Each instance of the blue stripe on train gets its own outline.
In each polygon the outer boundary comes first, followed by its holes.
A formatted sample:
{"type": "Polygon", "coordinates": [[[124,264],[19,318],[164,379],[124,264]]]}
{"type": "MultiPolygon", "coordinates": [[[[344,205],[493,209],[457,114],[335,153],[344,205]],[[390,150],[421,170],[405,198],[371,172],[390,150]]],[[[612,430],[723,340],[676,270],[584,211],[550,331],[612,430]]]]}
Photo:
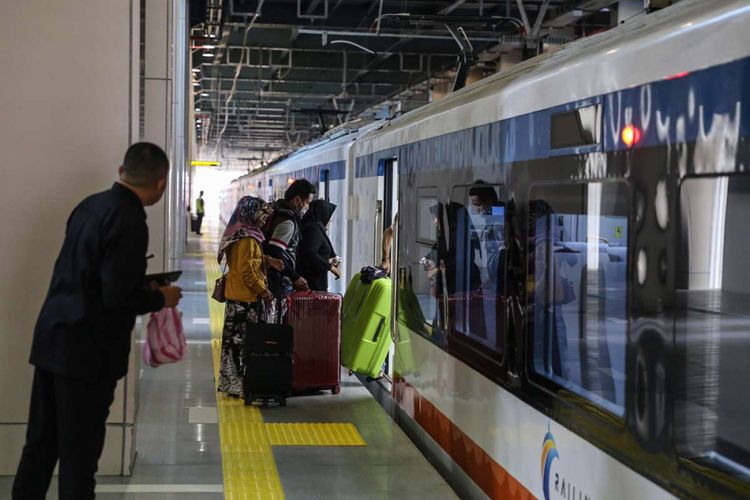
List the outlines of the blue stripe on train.
{"type": "Polygon", "coordinates": [[[290,178],[296,180],[303,178],[308,180],[314,184],[318,183],[320,179],[320,172],[324,170],[329,170],[329,181],[343,180],[345,177],[345,161],[340,161],[332,162],[319,165],[281,174],[272,175],[271,178],[276,186],[282,185],[287,186],[290,178]]]}
{"type": "Polygon", "coordinates": [[[424,170],[438,170],[483,167],[547,158],[564,154],[579,154],[601,151],[609,152],[627,149],[621,138],[622,129],[631,123],[642,132],[641,141],[634,147],[642,147],[693,142],[711,138],[712,126],[723,127],[722,134],[716,140],[732,142],[750,135],[750,57],[691,73],[681,74],[643,85],[468,129],[356,158],[355,177],[360,178],[382,175],[382,161],[400,155],[399,170],[403,173],[424,170]],[[551,115],[592,104],[602,104],[602,141],[598,144],[577,148],[551,149],[551,115]]]}

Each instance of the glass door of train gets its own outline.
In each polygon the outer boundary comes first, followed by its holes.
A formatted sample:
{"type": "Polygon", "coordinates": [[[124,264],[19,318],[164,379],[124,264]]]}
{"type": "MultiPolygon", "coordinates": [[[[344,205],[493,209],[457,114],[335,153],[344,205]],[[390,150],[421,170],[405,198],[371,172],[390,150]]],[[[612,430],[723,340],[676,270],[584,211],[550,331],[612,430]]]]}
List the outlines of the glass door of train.
{"type": "MultiPolygon", "coordinates": [[[[395,231],[394,222],[397,216],[398,210],[398,158],[380,160],[378,167],[378,194],[376,202],[375,227],[375,242],[374,255],[376,260],[394,257],[397,250],[394,246],[394,241],[392,237],[395,231]]],[[[392,381],[395,349],[393,343],[390,348],[384,369],[385,375],[392,381]]]]}

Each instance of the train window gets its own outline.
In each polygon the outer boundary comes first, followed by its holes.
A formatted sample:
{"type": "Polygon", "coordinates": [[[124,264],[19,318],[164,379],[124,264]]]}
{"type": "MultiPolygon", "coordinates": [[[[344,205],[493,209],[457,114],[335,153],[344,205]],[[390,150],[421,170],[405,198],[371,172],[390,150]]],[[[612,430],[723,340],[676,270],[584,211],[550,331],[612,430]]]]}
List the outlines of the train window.
{"type": "Polygon", "coordinates": [[[422,323],[432,325],[434,330],[440,330],[439,325],[437,301],[435,292],[437,282],[440,278],[439,265],[439,248],[437,243],[439,238],[439,218],[440,206],[438,202],[437,192],[436,188],[419,188],[417,192],[417,228],[415,242],[416,257],[418,261],[417,272],[411,275],[412,288],[420,309],[422,323]]]}
{"type": "Polygon", "coordinates": [[[417,239],[421,244],[433,246],[436,242],[437,234],[437,216],[438,204],[435,190],[430,190],[421,189],[417,201],[418,205],[417,210],[417,239]]]}
{"type": "Polygon", "coordinates": [[[591,105],[552,115],[551,120],[551,148],[557,149],[595,144],[600,143],[601,133],[601,105],[591,105]]]}
{"type": "Polygon", "coordinates": [[[319,181],[318,198],[326,201],[330,201],[329,188],[329,169],[324,169],[320,171],[319,177],[319,181]]]}
{"type": "Polygon", "coordinates": [[[750,478],[750,412],[747,370],[750,353],[750,235],[746,224],[750,217],[750,179],[746,176],[720,176],[707,178],[691,178],[683,181],[680,192],[680,234],[676,264],[675,288],[677,300],[675,334],[679,363],[675,401],[676,434],[682,454],[694,459],[702,459],[750,478]]]}
{"type": "Polygon", "coordinates": [[[448,206],[448,233],[450,240],[445,260],[447,271],[446,276],[451,334],[459,338],[467,339],[495,353],[501,353],[504,345],[503,300],[505,277],[505,201],[498,187],[478,181],[475,185],[454,187],[452,195],[453,202],[448,206]]]}
{"type": "Polygon", "coordinates": [[[529,207],[528,290],[531,369],[533,378],[544,379],[573,392],[620,416],[624,416],[626,343],[628,326],[626,308],[627,286],[629,191],[627,184],[619,182],[571,185],[538,186],[531,189],[529,207]]]}

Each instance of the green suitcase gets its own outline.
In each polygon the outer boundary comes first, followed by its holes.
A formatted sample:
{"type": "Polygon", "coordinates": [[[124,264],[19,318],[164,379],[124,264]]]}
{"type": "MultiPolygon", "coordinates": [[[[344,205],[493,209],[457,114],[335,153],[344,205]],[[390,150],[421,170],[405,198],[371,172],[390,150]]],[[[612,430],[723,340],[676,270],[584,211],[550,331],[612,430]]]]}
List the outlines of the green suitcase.
{"type": "Polygon", "coordinates": [[[374,280],[369,286],[362,283],[357,273],[349,284],[343,300],[342,319],[341,362],[343,366],[354,372],[375,378],[380,377],[383,364],[388,354],[392,341],[390,333],[391,307],[391,280],[386,278],[374,280]]]}

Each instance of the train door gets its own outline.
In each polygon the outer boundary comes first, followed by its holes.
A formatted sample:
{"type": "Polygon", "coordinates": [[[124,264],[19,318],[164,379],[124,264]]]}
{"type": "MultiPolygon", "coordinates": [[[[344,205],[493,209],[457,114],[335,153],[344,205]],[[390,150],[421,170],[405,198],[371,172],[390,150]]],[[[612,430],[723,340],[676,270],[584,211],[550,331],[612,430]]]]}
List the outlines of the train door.
{"type": "Polygon", "coordinates": [[[374,258],[378,259],[383,252],[383,237],[385,230],[392,226],[394,218],[398,210],[398,162],[397,158],[380,160],[378,167],[378,184],[375,208],[374,230],[375,234],[374,241],[374,258]]]}
{"type": "MultiPolygon", "coordinates": [[[[374,224],[375,238],[374,258],[380,261],[379,257],[388,257],[387,253],[394,256],[393,240],[390,249],[384,249],[384,236],[387,229],[392,227],[398,211],[398,158],[380,160],[378,166],[378,191],[374,224]]],[[[395,352],[395,346],[391,345],[384,372],[388,378],[392,379],[393,359],[395,352]]]]}
{"type": "MultiPolygon", "coordinates": [[[[674,219],[669,214],[665,193],[661,204],[657,198],[657,222],[660,228],[668,228],[675,218],[679,234],[676,258],[671,264],[665,254],[661,259],[674,268],[675,315],[674,329],[677,359],[674,381],[675,421],[674,431],[679,454],[703,468],[707,466],[737,477],[750,478],[750,431],[747,424],[750,418],[750,408],[747,404],[748,361],[750,354],[750,269],[747,249],[750,245],[750,234],[747,229],[747,221],[750,214],[750,175],[719,172],[710,175],[688,176],[679,184],[679,210],[674,219]],[[700,432],[696,432],[696,423],[700,423],[700,432]]],[[[650,261],[654,252],[645,245],[638,263],[638,284],[654,287],[667,280],[645,268],[640,261],[650,261]]],[[[645,363],[651,359],[644,343],[639,343],[637,360],[649,371],[653,370],[645,363]]],[[[654,405],[646,390],[640,390],[645,405],[654,405]]],[[[644,412],[637,418],[648,423],[648,414],[644,412]]]]}

